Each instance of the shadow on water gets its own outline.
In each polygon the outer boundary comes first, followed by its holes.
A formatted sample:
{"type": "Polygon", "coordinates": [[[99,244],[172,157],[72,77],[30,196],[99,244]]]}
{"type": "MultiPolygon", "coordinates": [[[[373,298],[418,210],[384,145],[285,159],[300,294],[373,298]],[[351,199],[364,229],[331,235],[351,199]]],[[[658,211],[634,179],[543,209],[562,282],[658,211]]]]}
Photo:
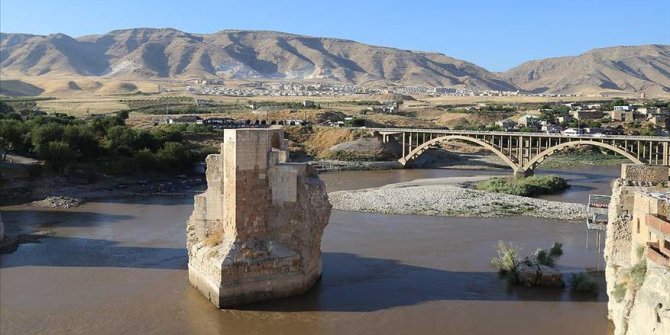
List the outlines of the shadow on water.
{"type": "Polygon", "coordinates": [[[77,228],[99,226],[102,222],[111,223],[128,220],[136,219],[135,216],[130,215],[93,212],[86,212],[55,210],[38,210],[31,208],[26,209],[16,209],[2,210],[2,218],[9,232],[14,229],[20,230],[28,227],[33,228],[68,227],[79,227],[77,228]]]}
{"type": "Polygon", "coordinates": [[[113,241],[95,239],[64,237],[43,235],[38,237],[39,241],[32,241],[20,246],[17,251],[11,254],[0,255],[0,268],[7,268],[27,266],[62,267],[105,267],[128,268],[157,269],[187,269],[187,252],[185,248],[146,247],[125,246],[113,241]]]}
{"type": "MultiPolygon", "coordinates": [[[[494,272],[458,272],[404,264],[394,260],[364,257],[352,254],[327,252],[323,254],[323,279],[312,289],[304,295],[269,302],[242,306],[240,310],[296,312],[301,311],[373,311],[443,300],[484,301],[604,301],[603,293],[598,297],[572,297],[567,289],[510,287],[494,272]]],[[[16,253],[0,256],[0,268],[8,268],[30,266],[55,267],[67,267],[165,269],[187,270],[187,253],[185,248],[144,247],[124,246],[116,242],[96,239],[74,238],[52,236],[44,239],[39,243],[22,246],[16,253]]]]}
{"type": "Polygon", "coordinates": [[[484,301],[601,301],[607,301],[602,292],[598,297],[570,294],[569,289],[510,287],[496,272],[462,272],[443,270],[403,264],[393,260],[362,257],[346,253],[323,253],[323,272],[321,281],[312,289],[304,295],[263,303],[241,306],[239,310],[296,312],[315,311],[368,312],[441,300],[484,301]]]}

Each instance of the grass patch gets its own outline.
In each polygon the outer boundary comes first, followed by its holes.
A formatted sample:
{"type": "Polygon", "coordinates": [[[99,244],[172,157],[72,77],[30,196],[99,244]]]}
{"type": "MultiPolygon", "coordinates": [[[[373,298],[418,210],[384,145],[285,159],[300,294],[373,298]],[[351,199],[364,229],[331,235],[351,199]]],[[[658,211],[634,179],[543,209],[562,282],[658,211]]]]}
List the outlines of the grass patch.
{"type": "Polygon", "coordinates": [[[525,178],[516,179],[512,178],[502,178],[498,177],[477,183],[475,187],[479,190],[490,192],[524,196],[533,196],[559,193],[570,187],[564,178],[554,175],[546,175],[544,176],[532,176],[525,178]]]}
{"type": "Polygon", "coordinates": [[[508,273],[515,273],[518,265],[519,265],[519,255],[520,251],[519,247],[514,244],[510,242],[506,243],[502,241],[498,242],[497,250],[498,256],[491,260],[491,264],[498,269],[499,273],[503,274],[508,273]]]}
{"type": "Polygon", "coordinates": [[[570,281],[571,290],[574,292],[590,293],[596,295],[599,293],[600,287],[599,283],[594,279],[583,272],[579,272],[581,273],[576,273],[571,276],[570,281]]]}
{"type": "Polygon", "coordinates": [[[627,289],[626,285],[622,283],[615,284],[613,294],[614,297],[616,302],[619,303],[623,300],[627,291],[627,289]]]}

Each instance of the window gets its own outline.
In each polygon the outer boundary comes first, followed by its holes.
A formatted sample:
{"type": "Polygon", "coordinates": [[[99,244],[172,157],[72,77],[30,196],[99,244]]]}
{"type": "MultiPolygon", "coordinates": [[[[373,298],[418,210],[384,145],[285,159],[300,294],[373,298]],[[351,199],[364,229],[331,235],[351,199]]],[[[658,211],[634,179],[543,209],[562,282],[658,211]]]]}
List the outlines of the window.
{"type": "Polygon", "coordinates": [[[640,234],[640,220],[638,217],[637,222],[637,234],[640,234]]]}

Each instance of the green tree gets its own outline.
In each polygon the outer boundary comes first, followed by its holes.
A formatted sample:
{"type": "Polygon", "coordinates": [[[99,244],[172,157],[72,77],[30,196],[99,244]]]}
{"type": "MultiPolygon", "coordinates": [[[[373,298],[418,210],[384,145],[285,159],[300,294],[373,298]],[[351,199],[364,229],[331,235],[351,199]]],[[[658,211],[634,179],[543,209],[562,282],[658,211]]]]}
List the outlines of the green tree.
{"type": "Polygon", "coordinates": [[[77,151],[86,159],[92,158],[98,155],[99,151],[99,141],[93,129],[85,125],[67,125],[64,130],[64,141],[73,149],[77,151]]]}
{"type": "Polygon", "coordinates": [[[0,114],[3,114],[15,112],[14,108],[10,105],[5,102],[0,100],[0,114]]]}
{"type": "Polygon", "coordinates": [[[193,157],[183,144],[174,142],[167,142],[162,148],[158,150],[155,156],[159,169],[163,170],[163,171],[172,173],[185,172],[193,166],[193,157]]]}
{"type": "Polygon", "coordinates": [[[138,151],[134,156],[135,164],[140,172],[147,172],[155,170],[157,165],[155,156],[147,147],[138,151]]]}
{"type": "Polygon", "coordinates": [[[38,153],[41,159],[45,160],[48,165],[55,171],[61,172],[76,161],[77,157],[77,153],[66,143],[62,141],[53,141],[41,146],[38,153]]]}
{"type": "Polygon", "coordinates": [[[30,133],[32,145],[34,146],[37,152],[38,152],[47,144],[54,141],[62,141],[64,133],[64,128],[62,124],[56,123],[46,123],[32,129],[30,133]]]}
{"type": "Polygon", "coordinates": [[[137,133],[132,129],[125,126],[120,125],[109,128],[107,135],[110,145],[110,149],[117,153],[126,155],[130,156],[135,151],[135,147],[137,139],[137,133]]]}
{"type": "Polygon", "coordinates": [[[24,132],[22,123],[18,121],[14,120],[0,120],[0,150],[2,150],[2,155],[0,161],[4,161],[8,152],[13,151],[21,151],[25,149],[25,143],[23,135],[24,132]]]}
{"type": "Polygon", "coordinates": [[[135,149],[143,149],[147,148],[154,152],[159,148],[161,143],[157,140],[155,134],[146,130],[137,130],[137,136],[135,144],[135,149]]]}

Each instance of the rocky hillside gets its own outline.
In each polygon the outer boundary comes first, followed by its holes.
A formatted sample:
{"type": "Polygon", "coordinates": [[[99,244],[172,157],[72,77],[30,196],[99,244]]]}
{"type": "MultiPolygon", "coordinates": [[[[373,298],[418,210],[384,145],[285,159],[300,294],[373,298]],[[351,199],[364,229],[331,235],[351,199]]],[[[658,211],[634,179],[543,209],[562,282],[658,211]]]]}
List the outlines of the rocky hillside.
{"type": "Polygon", "coordinates": [[[193,34],[171,29],[154,29],[141,28],[113,31],[103,35],[94,35],[75,38],[62,34],[43,36],[24,34],[0,34],[0,67],[3,72],[31,76],[68,75],[125,78],[213,78],[218,77],[232,79],[330,79],[342,82],[361,84],[372,82],[469,87],[473,88],[511,90],[516,88],[492,73],[476,65],[437,53],[402,50],[368,45],[348,40],[302,36],[276,32],[227,30],[212,34],[193,34]]]}
{"type": "Polygon", "coordinates": [[[670,93],[670,45],[645,45],[641,46],[626,46],[595,49],[578,56],[568,57],[551,58],[527,62],[508,71],[500,74],[503,79],[524,90],[540,93],[544,92],[557,93],[597,93],[611,91],[644,92],[655,95],[670,93]]]}

